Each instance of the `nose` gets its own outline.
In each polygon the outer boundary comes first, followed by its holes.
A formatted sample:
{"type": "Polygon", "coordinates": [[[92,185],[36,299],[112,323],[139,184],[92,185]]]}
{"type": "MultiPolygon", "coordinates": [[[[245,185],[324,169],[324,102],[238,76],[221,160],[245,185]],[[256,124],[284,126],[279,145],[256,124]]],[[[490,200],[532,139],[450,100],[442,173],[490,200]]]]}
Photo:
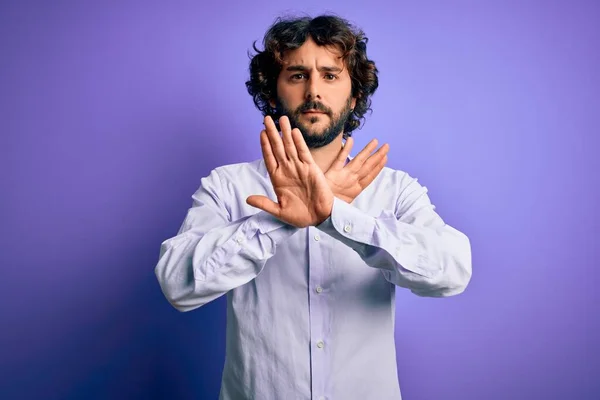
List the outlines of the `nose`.
{"type": "Polygon", "coordinates": [[[314,100],[321,99],[320,92],[319,84],[319,80],[317,76],[316,77],[314,73],[312,74],[311,74],[307,80],[305,98],[306,96],[306,100],[314,100]]]}

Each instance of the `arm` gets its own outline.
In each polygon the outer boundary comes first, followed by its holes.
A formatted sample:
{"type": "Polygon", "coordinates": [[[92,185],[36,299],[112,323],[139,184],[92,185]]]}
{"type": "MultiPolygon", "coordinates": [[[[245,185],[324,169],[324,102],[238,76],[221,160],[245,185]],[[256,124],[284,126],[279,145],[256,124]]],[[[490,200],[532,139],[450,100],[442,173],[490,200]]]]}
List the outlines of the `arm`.
{"type": "Polygon", "coordinates": [[[252,280],[260,273],[267,260],[274,255],[276,246],[297,231],[296,228],[282,222],[273,216],[263,211],[251,216],[232,221],[221,196],[221,185],[218,172],[214,169],[209,176],[202,179],[200,187],[192,197],[193,203],[177,235],[163,242],[160,249],[159,261],[155,268],[155,273],[164,295],[173,306],[180,311],[189,311],[199,307],[219,297],[227,292],[252,280]]]}
{"type": "Polygon", "coordinates": [[[377,218],[368,215],[355,207],[336,198],[331,217],[317,227],[331,236],[341,241],[356,251],[369,266],[380,269],[387,280],[395,285],[407,288],[419,296],[434,297],[445,297],[462,293],[468,284],[472,275],[470,242],[467,236],[445,223],[436,212],[427,194],[427,189],[414,180],[404,189],[394,212],[385,211],[377,218]]]}

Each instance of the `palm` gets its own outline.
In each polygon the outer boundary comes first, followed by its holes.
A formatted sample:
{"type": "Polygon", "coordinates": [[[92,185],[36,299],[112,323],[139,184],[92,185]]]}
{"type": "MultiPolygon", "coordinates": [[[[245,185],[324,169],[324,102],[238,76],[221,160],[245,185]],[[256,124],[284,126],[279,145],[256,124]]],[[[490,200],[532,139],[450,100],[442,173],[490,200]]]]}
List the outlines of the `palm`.
{"type": "Polygon", "coordinates": [[[353,145],[353,139],[349,136],[345,145],[339,153],[336,159],[325,174],[326,179],[335,196],[349,203],[350,203],[370,184],[384,167],[387,160],[387,154],[389,147],[386,145],[382,146],[378,151],[371,155],[369,154],[377,147],[377,140],[372,140],[353,160],[346,164],[347,158],[353,145]]]}
{"type": "Polygon", "coordinates": [[[280,137],[274,123],[270,117],[265,117],[265,129],[261,133],[261,146],[266,166],[277,198],[277,203],[264,196],[249,196],[246,203],[270,213],[285,222],[298,227],[303,227],[320,224],[330,215],[333,205],[334,196],[323,173],[314,161],[300,131],[296,129],[292,130],[287,117],[282,117],[279,122],[282,129],[282,137],[280,137]]]}
{"type": "Polygon", "coordinates": [[[362,191],[365,187],[361,185],[361,183],[356,173],[344,169],[338,170],[329,169],[325,175],[325,177],[330,187],[337,197],[349,203],[351,203],[362,191]]]}
{"type": "Polygon", "coordinates": [[[278,209],[274,215],[280,219],[298,227],[303,227],[311,225],[314,221],[318,221],[328,213],[329,199],[331,192],[327,181],[316,164],[298,164],[293,167],[295,174],[290,174],[284,169],[274,170],[271,179],[277,199],[278,209]]]}

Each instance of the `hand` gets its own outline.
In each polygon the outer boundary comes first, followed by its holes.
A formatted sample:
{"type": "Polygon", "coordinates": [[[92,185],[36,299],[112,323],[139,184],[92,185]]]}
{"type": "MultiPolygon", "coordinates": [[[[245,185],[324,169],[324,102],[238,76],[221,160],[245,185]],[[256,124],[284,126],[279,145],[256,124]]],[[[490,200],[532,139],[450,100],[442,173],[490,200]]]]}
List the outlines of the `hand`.
{"type": "Polygon", "coordinates": [[[335,196],[349,203],[350,203],[374,180],[384,167],[387,161],[387,154],[389,150],[389,146],[385,144],[378,149],[374,154],[369,155],[376,147],[378,143],[376,139],[370,141],[361,152],[346,165],[345,164],[347,158],[353,145],[353,138],[349,137],[334,162],[325,174],[326,179],[335,196]]]}
{"type": "Polygon", "coordinates": [[[282,221],[300,228],[313,225],[318,225],[330,217],[333,206],[334,196],[322,171],[314,161],[300,131],[296,128],[292,130],[288,117],[284,116],[279,119],[279,123],[282,133],[281,138],[272,118],[268,116],[264,119],[265,129],[260,134],[261,147],[267,170],[269,174],[278,202],[274,202],[266,196],[256,195],[249,196],[245,202],[250,205],[270,213],[282,221]]]}

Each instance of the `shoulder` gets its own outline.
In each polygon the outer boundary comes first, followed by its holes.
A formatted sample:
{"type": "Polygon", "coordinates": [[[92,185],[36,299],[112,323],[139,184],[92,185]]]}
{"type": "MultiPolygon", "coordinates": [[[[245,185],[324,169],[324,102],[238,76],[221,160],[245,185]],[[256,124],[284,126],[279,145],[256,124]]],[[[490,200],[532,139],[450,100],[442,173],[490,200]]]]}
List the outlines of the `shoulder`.
{"type": "Polygon", "coordinates": [[[263,176],[266,171],[263,159],[258,159],[252,161],[246,162],[223,165],[215,168],[211,173],[217,175],[219,179],[226,181],[233,181],[235,182],[240,181],[245,178],[263,176]]]}
{"type": "Polygon", "coordinates": [[[418,178],[403,170],[395,169],[387,167],[384,167],[377,178],[376,177],[376,182],[380,185],[389,189],[394,188],[399,192],[403,192],[408,189],[409,190],[418,186],[422,186],[418,182],[418,178]]]}
{"type": "Polygon", "coordinates": [[[203,202],[207,195],[216,202],[223,204],[229,203],[236,197],[236,193],[255,191],[265,179],[266,170],[263,159],[254,160],[254,161],[223,165],[213,168],[207,175],[203,175],[200,179],[200,184],[192,196],[195,203],[203,202]]]}
{"type": "Polygon", "coordinates": [[[401,215],[412,209],[430,205],[431,203],[428,193],[428,188],[421,183],[418,178],[405,171],[386,167],[384,167],[374,183],[377,182],[376,189],[379,194],[384,195],[392,196],[392,200],[395,205],[397,215],[401,215]]]}
{"type": "Polygon", "coordinates": [[[222,165],[210,170],[209,174],[202,177],[201,179],[203,182],[207,181],[214,185],[218,185],[222,186],[228,184],[247,183],[263,176],[268,175],[262,159],[258,159],[252,161],[222,165]]]}
{"type": "Polygon", "coordinates": [[[211,170],[208,176],[204,176],[201,180],[201,186],[206,187],[207,185],[213,187],[214,191],[226,196],[231,195],[239,191],[243,192],[250,191],[256,191],[258,187],[264,186],[265,182],[269,182],[269,178],[263,159],[258,159],[253,161],[222,165],[211,170]]]}

